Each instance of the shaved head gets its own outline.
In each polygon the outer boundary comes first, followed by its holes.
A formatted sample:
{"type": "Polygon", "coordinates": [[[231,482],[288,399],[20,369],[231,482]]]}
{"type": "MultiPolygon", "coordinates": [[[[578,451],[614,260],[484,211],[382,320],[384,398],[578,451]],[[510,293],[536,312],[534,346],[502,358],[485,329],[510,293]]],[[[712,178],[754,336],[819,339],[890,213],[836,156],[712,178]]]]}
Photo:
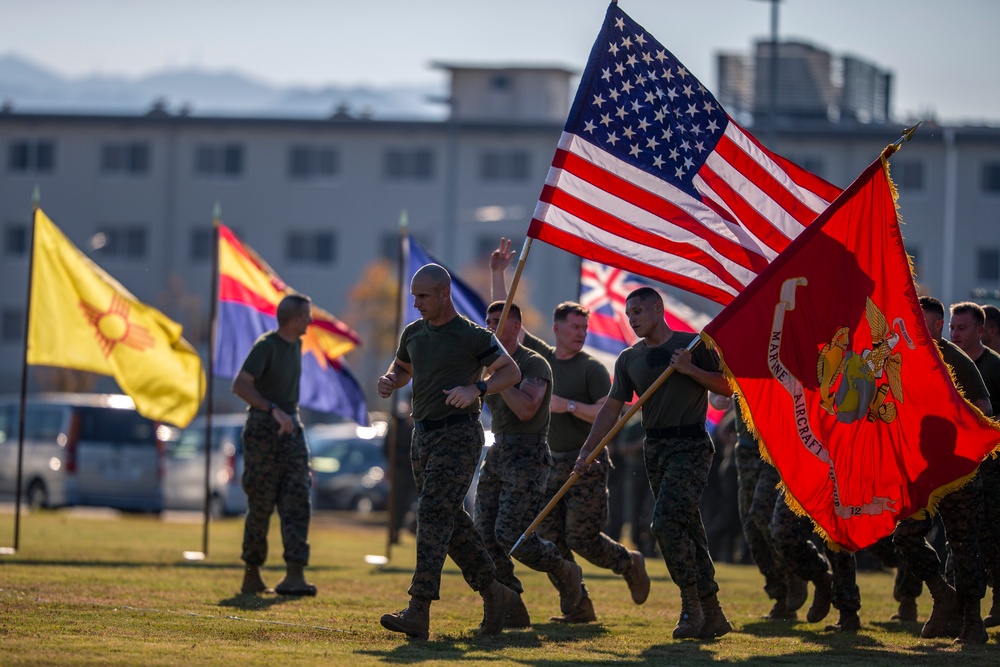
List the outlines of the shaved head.
{"type": "Polygon", "coordinates": [[[445,268],[437,264],[427,264],[418,269],[413,278],[412,282],[423,281],[434,289],[439,290],[450,287],[451,281],[451,276],[445,268]]]}

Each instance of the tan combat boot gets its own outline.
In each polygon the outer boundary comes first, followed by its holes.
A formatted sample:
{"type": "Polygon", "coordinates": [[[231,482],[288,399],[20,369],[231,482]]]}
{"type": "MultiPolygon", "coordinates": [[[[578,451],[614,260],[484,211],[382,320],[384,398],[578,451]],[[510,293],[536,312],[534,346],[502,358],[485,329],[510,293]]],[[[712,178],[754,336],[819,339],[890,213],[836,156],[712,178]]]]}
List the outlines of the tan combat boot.
{"type": "Polygon", "coordinates": [[[701,605],[704,616],[704,623],[698,637],[702,639],[709,639],[723,636],[731,631],[732,627],[721,608],[717,595],[714,594],[701,599],[701,605]]]}
{"type": "Polygon", "coordinates": [[[241,593],[251,595],[263,593],[273,593],[274,591],[268,588],[264,582],[261,575],[259,566],[247,565],[245,571],[243,582],[241,588],[241,593]]]}
{"type": "Polygon", "coordinates": [[[849,611],[841,610],[837,623],[829,625],[825,627],[825,631],[842,632],[856,632],[860,630],[860,619],[856,611],[849,611]]]}
{"type": "Polygon", "coordinates": [[[806,616],[807,621],[811,623],[816,623],[823,620],[828,614],[831,606],[832,594],[832,575],[829,571],[825,571],[819,578],[814,581],[815,588],[813,602],[806,616]]]}
{"type": "Polygon", "coordinates": [[[505,623],[505,628],[516,629],[525,629],[531,627],[531,622],[530,615],[522,598],[519,597],[518,602],[508,613],[505,623]]]}
{"type": "Polygon", "coordinates": [[[408,607],[398,612],[384,614],[379,621],[383,627],[394,632],[404,633],[409,636],[420,639],[427,639],[429,635],[429,608],[431,601],[415,597],[411,597],[408,607]]]}
{"type": "Polygon", "coordinates": [[[981,602],[978,598],[972,599],[962,599],[962,608],[963,622],[961,630],[954,643],[959,644],[985,644],[988,640],[988,635],[981,614],[981,602]]]}
{"type": "Polygon", "coordinates": [[[633,602],[638,605],[642,604],[647,600],[650,589],[650,580],[645,567],[645,560],[643,555],[638,551],[630,551],[630,563],[628,568],[623,572],[623,576],[628,586],[633,602]]]}
{"type": "Polygon", "coordinates": [[[597,618],[592,601],[585,592],[577,607],[568,613],[561,616],[554,616],[549,619],[552,622],[568,624],[582,624],[596,622],[597,618]]]}
{"type": "Polygon", "coordinates": [[[582,581],[582,568],[573,561],[563,559],[556,570],[552,571],[550,578],[557,588],[560,596],[560,609],[564,615],[576,608],[583,596],[582,581]]]}
{"type": "Polygon", "coordinates": [[[674,639],[689,638],[698,638],[705,624],[705,616],[698,593],[696,584],[680,590],[682,607],[678,622],[672,634],[674,639]]]}
{"type": "Polygon", "coordinates": [[[787,591],[784,602],[787,611],[793,614],[803,606],[808,598],[808,589],[806,581],[795,575],[789,575],[787,585],[787,591]]]}
{"type": "Polygon", "coordinates": [[[788,597],[782,597],[775,600],[771,610],[766,614],[760,617],[764,620],[797,620],[797,612],[789,610],[786,601],[788,597]]]}
{"type": "Polygon", "coordinates": [[[904,596],[900,598],[897,612],[891,616],[891,620],[906,622],[916,622],[918,615],[916,598],[904,596]]]}
{"type": "Polygon", "coordinates": [[[292,596],[315,596],[317,593],[317,587],[306,581],[304,577],[304,568],[303,564],[288,563],[286,569],[286,576],[275,588],[275,592],[281,595],[292,596]]]}
{"type": "Polygon", "coordinates": [[[933,600],[932,610],[921,631],[921,638],[935,638],[945,636],[949,621],[956,611],[958,602],[955,589],[945,581],[943,577],[937,575],[926,583],[933,600]]]}
{"type": "Polygon", "coordinates": [[[519,594],[494,579],[489,586],[479,591],[483,599],[484,611],[484,616],[481,624],[476,633],[481,636],[497,635],[503,630],[505,621],[509,613],[516,605],[520,598],[519,594]]]}

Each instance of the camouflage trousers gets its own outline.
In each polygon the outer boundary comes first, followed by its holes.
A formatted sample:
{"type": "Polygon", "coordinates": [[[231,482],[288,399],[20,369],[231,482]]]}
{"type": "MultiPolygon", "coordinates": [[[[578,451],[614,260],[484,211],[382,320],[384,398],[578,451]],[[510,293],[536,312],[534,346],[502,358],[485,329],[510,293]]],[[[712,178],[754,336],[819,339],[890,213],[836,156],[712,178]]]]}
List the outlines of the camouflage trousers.
{"type": "MultiPolygon", "coordinates": [[[[981,599],[985,596],[986,578],[979,546],[979,535],[983,518],[983,486],[979,474],[974,480],[943,498],[938,507],[954,562],[956,591],[962,599],[981,599]]],[[[909,518],[898,523],[893,536],[893,543],[916,577],[926,582],[940,573],[940,558],[925,538],[933,523],[930,518],[919,519],[909,518]]]]}
{"type": "MultiPolygon", "coordinates": [[[[623,573],[631,564],[631,556],[628,549],[602,532],[608,516],[608,495],[607,484],[610,465],[608,453],[605,449],[595,460],[589,471],[577,480],[538,527],[537,531],[542,538],[555,544],[564,559],[574,561],[573,551],[591,563],[619,574],[623,573]]],[[[576,456],[560,457],[560,453],[554,455],[553,467],[549,475],[544,497],[547,502],[561,489],[573,471],[576,456]]]]}
{"type": "Polygon", "coordinates": [[[987,583],[996,590],[1000,584],[1000,458],[987,457],[980,466],[980,476],[982,480],[984,513],[983,530],[980,536],[980,544],[982,551],[982,556],[989,575],[987,583]]]}
{"type": "Polygon", "coordinates": [[[773,544],[769,527],[779,493],[776,487],[781,478],[774,467],[762,459],[758,448],[737,444],[735,451],[738,479],[738,505],[743,531],[753,559],[765,580],[764,589],[770,599],[776,600],[784,599],[788,591],[788,581],[793,574],[777,552],[773,544]]]}
{"type": "MultiPolygon", "coordinates": [[[[523,587],[514,573],[514,565],[509,554],[511,548],[544,506],[546,485],[552,463],[544,436],[533,443],[508,441],[499,435],[495,444],[488,449],[480,473],[475,502],[475,524],[486,545],[497,571],[496,580],[518,592],[523,592],[523,587]]],[[[549,572],[554,571],[563,559],[556,544],[544,539],[535,531],[524,540],[513,555],[519,562],[536,571],[549,572]]]]}
{"type": "Polygon", "coordinates": [[[852,552],[824,548],[825,556],[818,551],[811,539],[813,527],[809,517],[796,515],[785,502],[782,496],[776,503],[770,526],[773,543],[778,553],[794,574],[804,580],[816,582],[824,573],[832,570],[832,605],[840,611],[856,611],[861,608],[860,593],[856,581],[856,559],[852,552]]]}
{"type": "Polygon", "coordinates": [[[896,568],[893,595],[895,600],[899,601],[904,598],[917,598],[922,593],[923,585],[922,581],[912,573],[908,565],[893,544],[893,539],[890,534],[866,549],[879,560],[882,566],[896,568]]]}
{"type": "Polygon", "coordinates": [[[277,423],[269,413],[251,410],[243,431],[244,472],[241,481],[248,500],[241,559],[249,565],[261,566],[266,561],[268,549],[267,537],[271,516],[277,508],[284,550],[283,556],[285,563],[308,565],[310,554],[308,535],[311,512],[311,477],[309,465],[309,451],[303,435],[302,425],[297,419],[292,433],[279,436],[277,423]]]}
{"type": "Polygon", "coordinates": [[[451,425],[431,431],[414,430],[411,449],[411,460],[414,478],[418,493],[417,508],[416,566],[408,592],[411,596],[427,600],[440,600],[440,579],[445,560],[448,555],[458,565],[471,588],[478,591],[488,586],[495,579],[496,571],[482,538],[464,508],[464,500],[469,488],[484,445],[482,425],[477,421],[451,425]]]}
{"type": "Polygon", "coordinates": [[[702,598],[718,593],[714,566],[708,549],[706,533],[700,510],[700,503],[714,454],[714,445],[707,433],[702,437],[658,438],[647,437],[644,442],[645,465],[654,497],[652,532],[659,545],[671,577],[679,588],[684,589],[696,584],[702,598]]]}

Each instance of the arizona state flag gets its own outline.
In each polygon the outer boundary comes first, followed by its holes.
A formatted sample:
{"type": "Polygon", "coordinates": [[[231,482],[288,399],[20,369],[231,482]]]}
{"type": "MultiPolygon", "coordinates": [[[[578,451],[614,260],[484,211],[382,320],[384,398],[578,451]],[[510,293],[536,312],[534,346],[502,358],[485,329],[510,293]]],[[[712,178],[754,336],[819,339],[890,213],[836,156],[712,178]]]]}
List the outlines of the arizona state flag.
{"type": "Polygon", "coordinates": [[[196,415],[205,391],[205,377],[199,357],[193,348],[182,336],[182,327],[154,308],[143,303],[77,249],[41,210],[36,210],[35,217],[27,351],[27,363],[61,367],[93,372],[114,377],[124,393],[133,398],[138,412],[145,417],[185,427],[196,415]]]}
{"type": "Polygon", "coordinates": [[[941,497],[968,481],[984,457],[1000,443],[1000,430],[959,394],[924,322],[897,219],[893,188],[887,174],[887,152],[864,173],[704,330],[703,337],[720,352],[728,379],[742,397],[748,422],[759,435],[763,452],[779,470],[790,507],[808,515],[825,538],[852,551],[868,546],[893,531],[896,522],[922,511],[933,511],[941,497]]]}
{"type": "MultiPolygon", "coordinates": [[[[215,350],[215,373],[222,377],[236,377],[256,339],[266,332],[277,328],[276,306],[286,294],[293,291],[255,251],[241,241],[227,226],[219,224],[219,310],[215,350]]],[[[312,311],[313,320],[302,339],[302,374],[300,380],[300,405],[317,411],[341,415],[364,425],[369,424],[364,393],[341,356],[361,343],[357,334],[331,314],[313,304],[312,311]]]]}

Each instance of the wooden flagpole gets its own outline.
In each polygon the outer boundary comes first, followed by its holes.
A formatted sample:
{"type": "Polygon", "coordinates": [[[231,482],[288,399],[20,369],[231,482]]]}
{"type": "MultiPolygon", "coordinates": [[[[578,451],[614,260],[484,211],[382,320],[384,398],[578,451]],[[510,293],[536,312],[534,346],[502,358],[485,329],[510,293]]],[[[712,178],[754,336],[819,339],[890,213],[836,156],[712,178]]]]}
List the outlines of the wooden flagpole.
{"type": "MultiPolygon", "coordinates": [[[[606,447],[610,441],[652,395],[669,377],[674,371],[674,367],[668,367],[663,372],[637,400],[616,423],[587,457],[586,461],[589,466],[606,447]]],[[[518,539],[510,550],[509,555],[513,554],[524,540],[533,533],[555,506],[581,476],[574,470],[564,484],[535,519],[518,539]]],[[[686,348],[689,352],[694,349],[702,342],[700,336],[694,338],[686,348]]]]}

